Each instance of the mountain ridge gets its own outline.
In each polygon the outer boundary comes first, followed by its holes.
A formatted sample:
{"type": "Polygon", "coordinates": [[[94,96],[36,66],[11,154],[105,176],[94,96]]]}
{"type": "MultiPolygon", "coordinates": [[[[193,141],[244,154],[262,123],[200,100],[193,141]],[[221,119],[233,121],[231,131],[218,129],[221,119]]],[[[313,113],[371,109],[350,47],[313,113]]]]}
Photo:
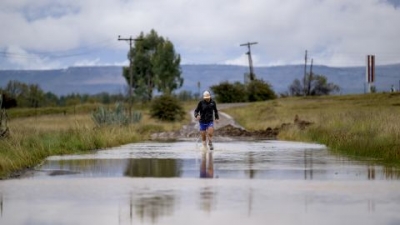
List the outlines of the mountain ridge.
{"type": "MultiPolygon", "coordinates": [[[[65,95],[74,93],[85,94],[95,94],[103,92],[114,93],[126,93],[126,82],[122,75],[122,66],[79,66],[64,69],[42,70],[0,70],[0,87],[4,88],[7,83],[11,80],[15,80],[29,84],[38,84],[45,92],[49,91],[58,95],[65,95]]],[[[178,91],[184,90],[191,91],[193,94],[199,92],[198,83],[200,81],[200,91],[208,89],[212,86],[224,81],[235,82],[244,82],[246,73],[250,70],[247,66],[210,64],[189,64],[185,65],[181,65],[182,73],[184,80],[183,86],[178,91]]],[[[317,74],[326,76],[329,82],[337,84],[341,89],[341,94],[353,94],[365,92],[365,67],[360,66],[350,67],[331,67],[323,65],[313,65],[313,74],[317,74]]],[[[278,66],[253,67],[257,78],[262,79],[270,83],[275,92],[279,94],[287,91],[290,84],[296,79],[302,80],[304,76],[304,65],[284,65],[278,66]]],[[[389,65],[381,65],[376,67],[376,81],[375,85],[378,91],[389,91],[392,84],[397,88],[400,86],[400,64],[391,64],[389,65]]],[[[308,65],[307,72],[311,69],[308,65]]]]}

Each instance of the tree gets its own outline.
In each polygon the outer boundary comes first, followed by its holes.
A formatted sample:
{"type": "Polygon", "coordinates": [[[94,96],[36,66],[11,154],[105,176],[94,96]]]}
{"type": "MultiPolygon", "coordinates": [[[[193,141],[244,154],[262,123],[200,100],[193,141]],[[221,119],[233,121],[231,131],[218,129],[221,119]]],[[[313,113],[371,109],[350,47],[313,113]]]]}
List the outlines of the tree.
{"type": "Polygon", "coordinates": [[[11,96],[9,97],[17,98],[23,94],[24,90],[27,86],[27,85],[21,82],[14,80],[12,80],[8,82],[5,88],[5,91],[11,96]]]}
{"type": "Polygon", "coordinates": [[[176,121],[182,121],[184,118],[185,112],[178,99],[170,95],[163,95],[159,96],[153,100],[150,109],[150,114],[152,118],[156,118],[162,121],[167,121],[171,122],[176,121]]]}
{"type": "Polygon", "coordinates": [[[58,96],[51,92],[46,92],[44,95],[44,101],[43,106],[57,106],[59,104],[59,100],[58,96]]]}
{"type": "Polygon", "coordinates": [[[16,99],[11,97],[6,93],[3,92],[5,91],[0,90],[0,109],[7,109],[15,107],[17,107],[17,103],[16,99]]]}
{"type": "Polygon", "coordinates": [[[267,100],[274,99],[277,97],[272,89],[270,84],[262,80],[256,79],[254,79],[247,84],[247,89],[248,101],[252,102],[259,101],[263,101],[267,100]]]}
{"type": "MultiPolygon", "coordinates": [[[[331,94],[331,93],[340,91],[340,87],[333,83],[328,83],[328,81],[326,77],[322,75],[316,75],[311,76],[309,74],[306,78],[306,84],[310,84],[309,92],[308,95],[314,96],[327,95],[331,94]]],[[[291,85],[289,87],[289,94],[293,96],[301,96],[306,95],[305,93],[305,89],[302,85],[300,81],[296,78],[291,85]]]]}
{"type": "Polygon", "coordinates": [[[166,40],[165,42],[158,44],[157,49],[157,54],[154,55],[152,61],[153,69],[152,67],[153,72],[156,76],[155,83],[158,91],[165,94],[171,94],[173,90],[180,88],[183,84],[183,79],[181,76],[180,60],[180,56],[175,54],[174,46],[170,41],[166,40]]]}
{"type": "Polygon", "coordinates": [[[39,104],[43,102],[44,98],[44,94],[45,95],[43,91],[38,84],[30,84],[32,85],[28,85],[28,94],[27,92],[28,107],[32,107],[36,108],[40,106],[39,104]]]}
{"type": "Polygon", "coordinates": [[[30,85],[17,81],[9,81],[7,85],[6,86],[5,90],[11,97],[16,99],[20,107],[39,107],[40,101],[41,103],[44,99],[44,93],[43,91],[38,84],[28,84],[30,85]]]}
{"type": "Polygon", "coordinates": [[[293,96],[300,96],[304,95],[304,89],[300,81],[301,80],[295,79],[291,85],[289,87],[289,94],[293,96]]]}
{"type": "Polygon", "coordinates": [[[270,84],[262,80],[254,79],[247,84],[243,84],[239,82],[231,83],[227,81],[223,82],[218,85],[211,86],[211,90],[215,93],[217,101],[222,103],[245,102],[263,101],[277,98],[276,95],[272,88],[270,84]]]}
{"type": "Polygon", "coordinates": [[[244,102],[248,101],[247,100],[247,96],[246,89],[245,85],[239,82],[236,82],[232,84],[227,81],[223,82],[218,85],[211,86],[211,89],[216,96],[216,100],[219,102],[223,103],[244,102]]]}
{"type": "MultiPolygon", "coordinates": [[[[175,51],[172,42],[163,38],[162,36],[159,36],[155,30],[151,30],[149,34],[145,35],[141,33],[138,38],[141,41],[136,41],[134,47],[131,52],[128,53],[128,58],[132,57],[133,61],[133,87],[136,97],[144,101],[150,101],[153,96],[154,89],[166,94],[171,94],[173,90],[175,90],[181,87],[183,83],[183,78],[181,78],[180,57],[175,51]]],[[[123,71],[123,75],[128,83],[130,83],[129,67],[124,67],[123,71]]]]}
{"type": "Polygon", "coordinates": [[[319,75],[315,75],[311,81],[311,88],[310,95],[315,96],[325,95],[329,95],[332,92],[339,92],[340,90],[339,86],[333,83],[328,83],[327,79],[325,76],[319,75]]]}

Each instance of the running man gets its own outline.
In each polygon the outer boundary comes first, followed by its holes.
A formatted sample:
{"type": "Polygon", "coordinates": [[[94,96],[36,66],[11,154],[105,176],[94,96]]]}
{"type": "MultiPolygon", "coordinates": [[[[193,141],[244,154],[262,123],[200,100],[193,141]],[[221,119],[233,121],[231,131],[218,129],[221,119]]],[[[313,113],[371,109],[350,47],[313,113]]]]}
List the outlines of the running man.
{"type": "Polygon", "coordinates": [[[212,137],[213,137],[214,127],[214,115],[215,117],[215,121],[218,122],[219,118],[217,107],[215,101],[213,100],[212,99],[209,91],[205,91],[203,94],[203,100],[199,101],[199,102],[194,112],[194,117],[199,121],[201,137],[202,137],[202,141],[203,147],[207,148],[206,147],[206,134],[208,137],[208,143],[210,150],[213,150],[212,137]]]}

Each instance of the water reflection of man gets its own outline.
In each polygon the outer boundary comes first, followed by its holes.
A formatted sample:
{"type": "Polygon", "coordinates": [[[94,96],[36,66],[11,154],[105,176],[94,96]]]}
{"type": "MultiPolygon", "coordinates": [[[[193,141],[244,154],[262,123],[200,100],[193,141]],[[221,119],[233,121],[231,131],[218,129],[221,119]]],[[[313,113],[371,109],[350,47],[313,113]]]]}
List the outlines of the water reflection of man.
{"type": "Polygon", "coordinates": [[[200,170],[200,178],[212,178],[214,177],[213,160],[213,153],[211,152],[202,152],[202,156],[200,170]]]}

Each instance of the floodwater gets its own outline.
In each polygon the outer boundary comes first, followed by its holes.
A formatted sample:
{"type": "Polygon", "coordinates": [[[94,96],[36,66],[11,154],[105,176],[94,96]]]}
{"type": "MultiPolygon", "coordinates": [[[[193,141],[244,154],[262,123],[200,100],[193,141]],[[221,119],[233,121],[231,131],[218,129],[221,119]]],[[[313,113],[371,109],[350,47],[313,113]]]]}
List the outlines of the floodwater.
{"type": "Polygon", "coordinates": [[[394,168],[376,165],[373,161],[361,162],[342,157],[331,155],[324,145],[276,141],[242,142],[236,141],[215,143],[215,151],[205,151],[200,149],[195,142],[145,143],[131,144],[84,155],[54,156],[50,157],[29,174],[19,179],[0,181],[0,224],[147,224],[172,224],[176,225],[197,224],[228,224],[232,225],[255,224],[380,224],[394,225],[400,223],[400,171],[394,168]]]}

